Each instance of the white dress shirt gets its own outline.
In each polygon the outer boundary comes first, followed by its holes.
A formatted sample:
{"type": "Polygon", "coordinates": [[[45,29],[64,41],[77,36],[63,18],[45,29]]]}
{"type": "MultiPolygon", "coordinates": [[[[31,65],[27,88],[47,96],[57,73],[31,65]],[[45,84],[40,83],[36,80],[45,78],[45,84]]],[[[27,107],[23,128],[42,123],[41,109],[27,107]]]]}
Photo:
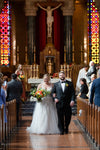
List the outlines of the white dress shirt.
{"type": "Polygon", "coordinates": [[[65,87],[65,83],[62,83],[61,81],[61,86],[64,93],[65,87]]]}

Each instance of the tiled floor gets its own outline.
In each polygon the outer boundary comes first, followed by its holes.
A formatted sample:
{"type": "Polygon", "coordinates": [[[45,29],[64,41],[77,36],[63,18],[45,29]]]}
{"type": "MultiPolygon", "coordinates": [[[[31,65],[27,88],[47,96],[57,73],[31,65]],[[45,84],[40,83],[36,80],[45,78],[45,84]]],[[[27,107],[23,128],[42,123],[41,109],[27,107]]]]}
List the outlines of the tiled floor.
{"type": "Polygon", "coordinates": [[[31,134],[27,133],[26,128],[26,127],[30,125],[31,121],[31,117],[23,117],[23,120],[21,125],[13,132],[12,136],[11,136],[6,144],[6,145],[3,146],[3,149],[10,150],[64,150],[97,150],[91,142],[87,136],[80,127],[75,116],[73,116],[72,119],[69,129],[69,134],[61,135],[39,135],[31,134]]]}

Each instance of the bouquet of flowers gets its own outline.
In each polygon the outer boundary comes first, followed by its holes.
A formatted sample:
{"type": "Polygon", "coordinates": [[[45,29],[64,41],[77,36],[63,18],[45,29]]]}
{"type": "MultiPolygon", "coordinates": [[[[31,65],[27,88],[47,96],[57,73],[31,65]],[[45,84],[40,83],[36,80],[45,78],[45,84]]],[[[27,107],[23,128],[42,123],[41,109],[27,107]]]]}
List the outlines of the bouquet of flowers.
{"type": "Polygon", "coordinates": [[[25,77],[23,74],[20,74],[19,77],[19,79],[23,80],[25,77]]]}
{"type": "Polygon", "coordinates": [[[39,89],[38,91],[35,87],[35,89],[31,90],[30,94],[31,96],[31,101],[36,101],[41,102],[43,97],[45,97],[50,94],[50,92],[44,89],[39,89]]]}

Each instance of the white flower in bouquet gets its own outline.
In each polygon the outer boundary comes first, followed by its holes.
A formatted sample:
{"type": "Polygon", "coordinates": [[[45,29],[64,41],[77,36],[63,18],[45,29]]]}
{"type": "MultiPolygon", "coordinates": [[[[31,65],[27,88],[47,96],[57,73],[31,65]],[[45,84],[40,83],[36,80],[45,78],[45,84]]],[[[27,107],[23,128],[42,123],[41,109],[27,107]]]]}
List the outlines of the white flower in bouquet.
{"type": "Polygon", "coordinates": [[[36,101],[37,101],[37,98],[32,96],[31,95],[30,100],[31,102],[36,101]]]}
{"type": "Polygon", "coordinates": [[[30,98],[30,101],[35,101],[40,102],[44,99],[42,98],[45,97],[50,94],[50,91],[49,91],[42,89],[37,90],[36,88],[32,90],[31,90],[30,94],[32,98],[30,98]]]}

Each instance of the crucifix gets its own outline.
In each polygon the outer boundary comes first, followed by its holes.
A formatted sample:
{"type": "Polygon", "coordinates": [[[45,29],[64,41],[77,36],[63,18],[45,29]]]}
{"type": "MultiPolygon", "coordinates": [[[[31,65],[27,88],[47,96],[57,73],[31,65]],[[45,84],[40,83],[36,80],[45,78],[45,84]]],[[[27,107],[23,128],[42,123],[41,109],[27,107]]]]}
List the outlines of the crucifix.
{"type": "Polygon", "coordinates": [[[55,9],[59,8],[62,4],[62,2],[52,2],[52,0],[47,0],[47,2],[37,2],[36,5],[37,6],[44,10],[45,12],[46,10],[47,16],[47,37],[50,38],[52,37],[52,24],[54,21],[54,17],[53,19],[52,13],[55,9]]]}

